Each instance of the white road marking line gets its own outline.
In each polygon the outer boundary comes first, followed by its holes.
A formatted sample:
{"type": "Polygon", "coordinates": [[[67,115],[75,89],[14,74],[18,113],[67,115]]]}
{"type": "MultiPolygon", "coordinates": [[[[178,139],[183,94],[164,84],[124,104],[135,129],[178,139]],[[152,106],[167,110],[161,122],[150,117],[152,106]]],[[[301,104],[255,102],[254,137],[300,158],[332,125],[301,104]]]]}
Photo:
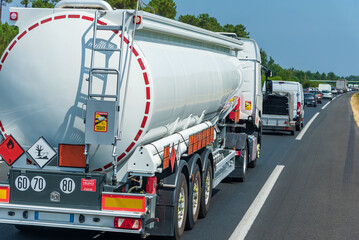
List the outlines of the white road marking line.
{"type": "Polygon", "coordinates": [[[98,234],[93,237],[93,239],[95,239],[99,237],[106,232],[102,232],[98,234]]]}
{"type": "Polygon", "coordinates": [[[229,239],[230,240],[243,240],[246,236],[251,227],[260,211],[272,189],[282,171],[284,167],[284,165],[277,165],[276,167],[271,174],[253,202],[240,222],[234,231],[229,239]]]}
{"type": "Polygon", "coordinates": [[[304,135],[311,124],[319,114],[319,112],[317,112],[308,122],[304,127],[300,133],[298,135],[295,140],[301,140],[303,136],[304,135]]]}
{"type": "Polygon", "coordinates": [[[327,107],[328,104],[329,106],[330,102],[327,103],[321,108],[324,109],[327,107]]]}

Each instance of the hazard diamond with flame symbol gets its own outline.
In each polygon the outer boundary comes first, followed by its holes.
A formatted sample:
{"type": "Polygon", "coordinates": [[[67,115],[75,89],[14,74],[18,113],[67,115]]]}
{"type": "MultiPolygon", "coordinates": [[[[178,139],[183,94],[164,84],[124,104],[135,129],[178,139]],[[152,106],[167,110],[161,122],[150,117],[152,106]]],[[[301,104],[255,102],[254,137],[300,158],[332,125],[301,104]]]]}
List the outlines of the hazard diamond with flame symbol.
{"type": "Polygon", "coordinates": [[[24,151],[14,138],[11,135],[5,139],[0,145],[0,155],[6,162],[10,167],[24,152],[24,151]]]}

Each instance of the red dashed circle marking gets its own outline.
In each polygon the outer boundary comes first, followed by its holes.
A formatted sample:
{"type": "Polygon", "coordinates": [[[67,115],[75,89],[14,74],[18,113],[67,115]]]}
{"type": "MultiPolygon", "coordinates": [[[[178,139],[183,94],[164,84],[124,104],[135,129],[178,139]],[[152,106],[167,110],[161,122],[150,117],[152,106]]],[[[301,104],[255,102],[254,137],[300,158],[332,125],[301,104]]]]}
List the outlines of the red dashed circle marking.
{"type": "MultiPolygon", "coordinates": [[[[141,129],[137,133],[135,137],[133,142],[126,148],[126,151],[120,154],[117,159],[117,163],[126,156],[126,152],[129,153],[135,145],[139,139],[143,132],[147,122],[150,109],[150,91],[148,75],[145,71],[146,69],[144,64],[141,58],[138,58],[139,54],[135,48],[131,46],[130,48],[135,56],[143,73],[144,82],[146,86],[146,99],[149,101],[146,101],[145,115],[144,116],[141,125],[141,129]]],[[[84,15],[81,18],[81,15],[70,14],[68,15],[58,15],[53,18],[51,17],[43,20],[38,23],[36,23],[27,29],[30,31],[41,25],[39,24],[44,24],[52,21],[53,20],[58,20],[67,18],[70,19],[80,19],[87,20],[93,22],[94,18],[84,15]]],[[[3,58],[1,59],[1,63],[4,63],[9,53],[17,43],[16,38],[5,53],[3,58]]],[[[111,167],[112,165],[112,161],[101,168],[96,169],[93,171],[102,171],[111,167]]],[[[20,34],[17,38],[18,41],[23,38],[27,34],[26,30],[20,34]]],[[[98,19],[97,23],[101,25],[106,25],[108,24],[98,19]]],[[[128,39],[124,36],[124,41],[127,45],[130,43],[128,39]]],[[[116,34],[120,33],[117,31],[112,31],[116,34]]],[[[0,63],[0,72],[2,68],[2,66],[0,63]]],[[[118,35],[121,37],[121,34],[118,35]]],[[[5,137],[7,136],[5,133],[5,137]]],[[[2,123],[1,126],[2,128],[2,123]]]]}

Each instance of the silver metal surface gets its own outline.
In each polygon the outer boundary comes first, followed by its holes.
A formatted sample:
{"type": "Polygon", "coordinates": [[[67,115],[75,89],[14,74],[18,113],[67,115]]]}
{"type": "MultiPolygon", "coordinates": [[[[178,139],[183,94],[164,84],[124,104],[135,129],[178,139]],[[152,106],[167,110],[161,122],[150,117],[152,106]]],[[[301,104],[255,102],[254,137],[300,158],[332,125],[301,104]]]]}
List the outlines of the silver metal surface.
{"type": "Polygon", "coordinates": [[[114,144],[115,135],[116,107],[116,102],[112,101],[108,101],[88,100],[87,102],[86,121],[85,144],[108,145],[114,144]],[[95,126],[96,122],[95,115],[96,112],[103,112],[107,113],[107,127],[107,131],[103,132],[95,131],[95,126]]]}

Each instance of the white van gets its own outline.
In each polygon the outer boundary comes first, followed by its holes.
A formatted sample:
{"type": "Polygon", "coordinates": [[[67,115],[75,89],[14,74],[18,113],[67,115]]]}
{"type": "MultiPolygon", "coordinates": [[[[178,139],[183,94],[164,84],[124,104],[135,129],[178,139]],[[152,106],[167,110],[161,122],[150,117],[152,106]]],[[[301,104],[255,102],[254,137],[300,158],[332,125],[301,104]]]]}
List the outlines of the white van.
{"type": "Polygon", "coordinates": [[[322,92],[323,94],[323,98],[328,98],[328,99],[332,100],[333,96],[331,90],[331,85],[329,84],[319,84],[318,86],[318,90],[322,92]]]}
{"type": "Polygon", "coordinates": [[[303,89],[302,85],[298,82],[288,81],[272,81],[273,85],[273,92],[290,92],[294,93],[293,110],[293,121],[295,121],[297,131],[300,131],[301,129],[304,125],[304,96],[303,89]]]}

